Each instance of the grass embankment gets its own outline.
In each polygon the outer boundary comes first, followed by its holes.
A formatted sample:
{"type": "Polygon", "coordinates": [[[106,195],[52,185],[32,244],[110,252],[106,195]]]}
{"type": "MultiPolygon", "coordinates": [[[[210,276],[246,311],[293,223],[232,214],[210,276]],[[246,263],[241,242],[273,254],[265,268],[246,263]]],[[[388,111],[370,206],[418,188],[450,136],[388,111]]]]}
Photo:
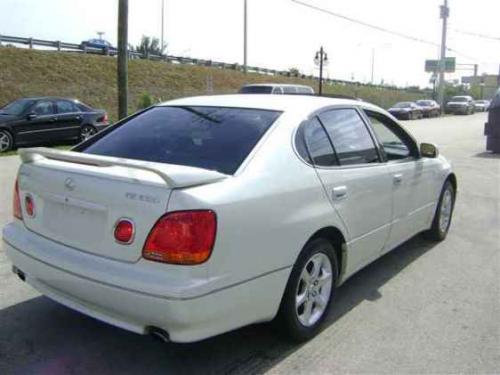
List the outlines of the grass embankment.
{"type": "MultiPolygon", "coordinates": [[[[15,48],[0,48],[0,106],[16,98],[34,96],[50,96],[75,97],[96,108],[101,108],[108,111],[112,120],[117,118],[116,58],[103,56],[39,51],[15,48]]],[[[305,79],[242,73],[238,71],[224,70],[214,68],[173,64],[141,60],[131,60],[129,66],[130,112],[136,111],[139,98],[146,91],[153,96],[165,100],[181,97],[207,94],[207,76],[212,75],[214,94],[234,93],[245,83],[271,82],[296,83],[310,85],[316,88],[317,82],[305,79]]],[[[353,85],[326,85],[325,92],[359,97],[386,108],[397,101],[414,100],[423,95],[416,93],[411,93],[390,89],[353,85]]]]}

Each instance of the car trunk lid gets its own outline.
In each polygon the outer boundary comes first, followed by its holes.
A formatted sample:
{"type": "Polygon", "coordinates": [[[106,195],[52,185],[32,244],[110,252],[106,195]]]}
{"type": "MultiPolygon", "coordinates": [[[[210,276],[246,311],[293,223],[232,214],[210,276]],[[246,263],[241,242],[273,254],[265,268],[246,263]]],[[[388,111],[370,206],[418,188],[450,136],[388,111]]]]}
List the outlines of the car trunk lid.
{"type": "Polygon", "coordinates": [[[29,194],[35,203],[35,214],[32,218],[25,214],[24,221],[27,228],[40,235],[78,250],[110,258],[128,262],[135,262],[141,257],[142,249],[149,232],[156,222],[165,212],[172,189],[215,182],[227,177],[226,175],[203,169],[84,154],[73,152],[44,149],[19,150],[23,162],[19,174],[19,184],[22,203],[29,194]],[[135,229],[134,241],[129,245],[123,245],[114,240],[114,227],[121,218],[133,221],[135,229]]]}

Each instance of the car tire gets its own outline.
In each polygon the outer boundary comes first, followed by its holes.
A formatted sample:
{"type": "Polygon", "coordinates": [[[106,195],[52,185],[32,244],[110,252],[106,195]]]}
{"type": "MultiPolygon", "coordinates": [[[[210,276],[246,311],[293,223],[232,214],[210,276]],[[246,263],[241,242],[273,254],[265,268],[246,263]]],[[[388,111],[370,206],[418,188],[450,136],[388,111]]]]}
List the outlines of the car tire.
{"type": "Polygon", "coordinates": [[[334,246],[324,238],[317,238],[307,243],[298,258],[291,272],[280,306],[275,322],[283,334],[294,341],[301,342],[308,340],[313,337],[319,332],[322,323],[328,314],[334,294],[338,276],[338,266],[334,246]]]}
{"type": "Polygon", "coordinates": [[[80,139],[83,142],[87,140],[93,136],[97,133],[97,129],[93,126],[89,125],[85,125],[81,128],[80,139]]]}
{"type": "Polygon", "coordinates": [[[0,153],[11,151],[14,147],[14,140],[11,133],[9,131],[5,130],[0,130],[0,153]]]}
{"type": "Polygon", "coordinates": [[[424,232],[424,237],[427,239],[438,242],[444,240],[447,236],[452,219],[455,202],[456,192],[450,180],[447,180],[442,189],[431,227],[428,231],[424,232]]]}

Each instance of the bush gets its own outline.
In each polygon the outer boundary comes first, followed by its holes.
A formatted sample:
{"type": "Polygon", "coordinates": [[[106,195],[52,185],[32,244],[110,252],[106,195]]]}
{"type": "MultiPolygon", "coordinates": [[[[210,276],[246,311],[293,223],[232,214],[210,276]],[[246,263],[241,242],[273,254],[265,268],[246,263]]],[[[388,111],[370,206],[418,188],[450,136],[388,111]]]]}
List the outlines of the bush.
{"type": "Polygon", "coordinates": [[[154,100],[153,99],[152,95],[147,92],[145,92],[140,96],[139,100],[138,107],[139,110],[147,108],[153,105],[154,100]]]}

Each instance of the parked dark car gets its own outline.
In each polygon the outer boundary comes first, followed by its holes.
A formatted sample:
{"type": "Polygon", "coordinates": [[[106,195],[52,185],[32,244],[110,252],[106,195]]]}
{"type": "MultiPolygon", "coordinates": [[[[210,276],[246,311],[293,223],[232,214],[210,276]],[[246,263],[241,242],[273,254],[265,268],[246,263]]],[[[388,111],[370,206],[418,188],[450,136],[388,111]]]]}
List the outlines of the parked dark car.
{"type": "Polygon", "coordinates": [[[437,117],[441,115],[441,108],[439,104],[436,101],[432,100],[419,100],[415,103],[422,108],[424,117],[437,117]]]}
{"type": "Polygon", "coordinates": [[[412,102],[399,102],[392,107],[388,110],[393,116],[399,119],[406,120],[410,120],[419,119],[423,118],[423,110],[416,103],[412,102]]]}
{"type": "Polygon", "coordinates": [[[474,103],[474,99],[470,96],[454,96],[448,102],[445,107],[445,113],[450,114],[462,114],[467,115],[474,114],[476,110],[474,103]]]}
{"type": "Polygon", "coordinates": [[[111,54],[112,55],[117,54],[117,48],[113,46],[112,45],[111,43],[103,39],[91,39],[87,41],[82,41],[81,46],[82,49],[86,47],[89,48],[99,49],[103,51],[103,53],[111,54]]]}
{"type": "Polygon", "coordinates": [[[87,139],[109,125],[107,113],[103,110],[96,110],[74,99],[46,97],[26,98],[13,101],[0,109],[0,152],[5,152],[20,146],[39,145],[63,141],[82,141],[87,139]]]}

